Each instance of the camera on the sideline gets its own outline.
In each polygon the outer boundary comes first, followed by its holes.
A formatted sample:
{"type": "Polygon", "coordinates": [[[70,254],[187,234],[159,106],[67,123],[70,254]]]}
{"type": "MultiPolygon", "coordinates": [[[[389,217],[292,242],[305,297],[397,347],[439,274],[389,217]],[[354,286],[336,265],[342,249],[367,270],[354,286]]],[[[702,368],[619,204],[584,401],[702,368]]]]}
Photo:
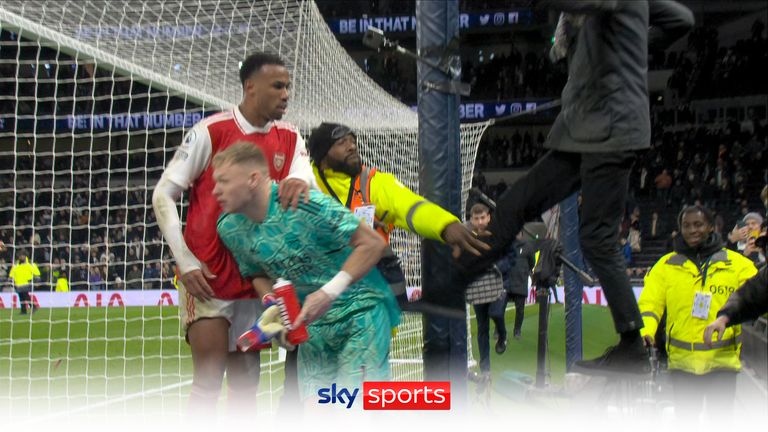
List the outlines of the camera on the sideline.
{"type": "Polygon", "coordinates": [[[381,29],[371,26],[369,26],[366,32],[363,37],[363,41],[364,45],[368,47],[376,50],[380,50],[384,48],[387,48],[390,44],[386,38],[383,31],[381,29]]]}

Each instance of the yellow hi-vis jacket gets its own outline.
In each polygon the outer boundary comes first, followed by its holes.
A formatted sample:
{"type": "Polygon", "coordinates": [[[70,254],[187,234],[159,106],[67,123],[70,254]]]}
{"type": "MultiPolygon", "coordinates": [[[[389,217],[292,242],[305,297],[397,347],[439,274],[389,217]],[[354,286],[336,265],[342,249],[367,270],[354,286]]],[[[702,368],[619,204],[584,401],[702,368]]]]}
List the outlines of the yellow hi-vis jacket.
{"type": "Polygon", "coordinates": [[[35,277],[40,277],[40,272],[37,265],[31,262],[26,257],[25,262],[18,262],[10,269],[9,276],[13,281],[16,287],[27,285],[31,283],[35,277]]]}
{"type": "Polygon", "coordinates": [[[57,278],[55,289],[55,292],[68,292],[70,291],[68,281],[66,277],[61,277],[61,276],[57,278]]]}
{"type": "MultiPolygon", "coordinates": [[[[459,220],[456,216],[413,192],[404,185],[392,174],[377,171],[370,179],[370,194],[369,199],[374,206],[376,219],[384,224],[390,224],[408,230],[428,239],[443,241],[441,234],[448,225],[459,220]]],[[[348,207],[354,195],[362,192],[354,190],[353,180],[349,175],[326,168],[323,172],[328,185],[332,188],[335,195],[341,200],[341,204],[348,207]]],[[[324,193],[330,195],[328,188],[319,174],[319,168],[313,163],[313,171],[320,190],[324,193]]]]}
{"type": "Polygon", "coordinates": [[[659,321],[666,306],[667,310],[666,332],[669,369],[676,369],[699,375],[718,369],[740,370],[741,329],[739,325],[726,328],[721,342],[714,341],[711,348],[702,340],[705,327],[717,318],[716,314],[734,291],[758,271],[750,260],[738,253],[722,248],[713,254],[701,269],[684,255],[673,252],[662,257],[645,276],[645,284],[639,299],[639,306],[645,326],[641,331],[642,336],[655,335],[659,321]],[[712,295],[707,319],[693,317],[694,298],[697,292],[712,295]]]}

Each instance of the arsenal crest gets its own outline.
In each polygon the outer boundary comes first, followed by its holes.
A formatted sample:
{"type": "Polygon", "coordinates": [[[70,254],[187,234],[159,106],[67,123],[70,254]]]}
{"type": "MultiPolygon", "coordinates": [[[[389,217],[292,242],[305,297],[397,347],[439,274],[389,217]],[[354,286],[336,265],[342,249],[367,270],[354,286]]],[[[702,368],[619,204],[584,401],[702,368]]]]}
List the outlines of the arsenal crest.
{"type": "Polygon", "coordinates": [[[273,165],[276,171],[278,171],[282,170],[286,157],[285,153],[279,152],[275,152],[274,156],[273,157],[273,165]]]}

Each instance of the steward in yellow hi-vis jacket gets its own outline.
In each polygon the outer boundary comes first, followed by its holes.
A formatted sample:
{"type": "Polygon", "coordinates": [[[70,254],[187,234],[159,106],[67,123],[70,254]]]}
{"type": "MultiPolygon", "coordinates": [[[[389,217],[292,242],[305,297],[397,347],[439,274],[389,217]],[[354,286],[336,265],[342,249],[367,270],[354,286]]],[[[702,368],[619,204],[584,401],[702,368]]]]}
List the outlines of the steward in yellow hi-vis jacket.
{"type": "Polygon", "coordinates": [[[670,369],[680,369],[699,375],[714,369],[730,369],[739,370],[740,326],[729,327],[720,342],[710,348],[704,344],[702,335],[707,324],[716,318],[717,311],[723,306],[734,291],[757,272],[753,263],[741,254],[718,246],[716,252],[703,259],[702,268],[682,253],[673,252],[662,257],[647,275],[639,303],[645,326],[640,333],[644,335],[654,335],[665,305],[668,309],[667,336],[670,369]],[[700,305],[707,308],[696,313],[694,309],[694,301],[701,298],[700,305]],[[702,318],[693,314],[701,312],[702,318]]]}
{"type": "Polygon", "coordinates": [[[705,326],[716,318],[717,311],[723,306],[734,291],[757,272],[753,263],[741,254],[724,248],[717,244],[711,254],[703,253],[698,264],[684,253],[673,252],[662,257],[645,277],[645,284],[639,303],[645,326],[641,331],[641,335],[654,335],[665,306],[668,310],[667,327],[667,341],[669,352],[669,368],[683,370],[700,375],[715,369],[740,369],[739,355],[741,326],[730,327],[719,342],[711,348],[705,345],[702,337],[705,326]]]}
{"type": "Polygon", "coordinates": [[[439,206],[414,193],[400,182],[394,175],[363,166],[357,148],[357,138],[353,131],[344,125],[329,123],[323,123],[312,131],[308,145],[317,184],[321,191],[334,197],[380,233],[387,241],[393,226],[403,228],[426,238],[444,242],[456,248],[462,248],[471,252],[483,247],[482,243],[452,214],[439,206]]]}
{"type": "MultiPolygon", "coordinates": [[[[713,232],[713,217],[707,209],[697,206],[690,206],[683,209],[678,219],[681,235],[676,238],[673,252],[662,257],[646,275],[644,287],[639,299],[639,306],[644,323],[641,333],[647,345],[651,345],[665,307],[667,311],[666,334],[671,382],[675,390],[676,414],[700,409],[704,398],[708,400],[707,407],[716,407],[724,414],[732,411],[736,379],[736,372],[740,371],[741,326],[727,328],[721,340],[710,346],[703,341],[704,330],[733,292],[758,271],[750,260],[739,253],[723,248],[720,236],[713,232]],[[715,404],[715,400],[725,401],[715,404]]],[[[697,412],[689,412],[692,417],[697,412]]]]}
{"type": "Polygon", "coordinates": [[[12,280],[18,295],[22,315],[27,314],[27,308],[32,313],[36,311],[38,307],[33,304],[29,291],[33,289],[34,283],[38,281],[41,275],[38,266],[34,263],[30,261],[26,252],[20,251],[18,254],[18,259],[11,269],[8,276],[12,280]]]}

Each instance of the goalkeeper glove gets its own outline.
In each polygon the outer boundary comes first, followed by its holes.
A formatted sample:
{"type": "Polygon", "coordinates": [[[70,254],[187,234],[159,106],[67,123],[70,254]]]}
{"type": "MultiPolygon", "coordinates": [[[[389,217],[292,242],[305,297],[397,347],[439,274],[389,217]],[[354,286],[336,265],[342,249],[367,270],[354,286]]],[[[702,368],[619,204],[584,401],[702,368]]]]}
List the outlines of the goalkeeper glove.
{"type": "Polygon", "coordinates": [[[277,304],[277,300],[276,296],[272,293],[271,292],[264,295],[261,300],[262,304],[265,308],[265,309],[277,304]]]}
{"type": "Polygon", "coordinates": [[[289,343],[286,338],[287,334],[287,330],[282,323],[280,316],[280,311],[276,304],[268,307],[253,326],[239,337],[237,344],[239,349],[244,352],[250,351],[254,351],[271,348],[273,339],[277,340],[282,347],[288,350],[293,350],[294,346],[289,343]]]}

